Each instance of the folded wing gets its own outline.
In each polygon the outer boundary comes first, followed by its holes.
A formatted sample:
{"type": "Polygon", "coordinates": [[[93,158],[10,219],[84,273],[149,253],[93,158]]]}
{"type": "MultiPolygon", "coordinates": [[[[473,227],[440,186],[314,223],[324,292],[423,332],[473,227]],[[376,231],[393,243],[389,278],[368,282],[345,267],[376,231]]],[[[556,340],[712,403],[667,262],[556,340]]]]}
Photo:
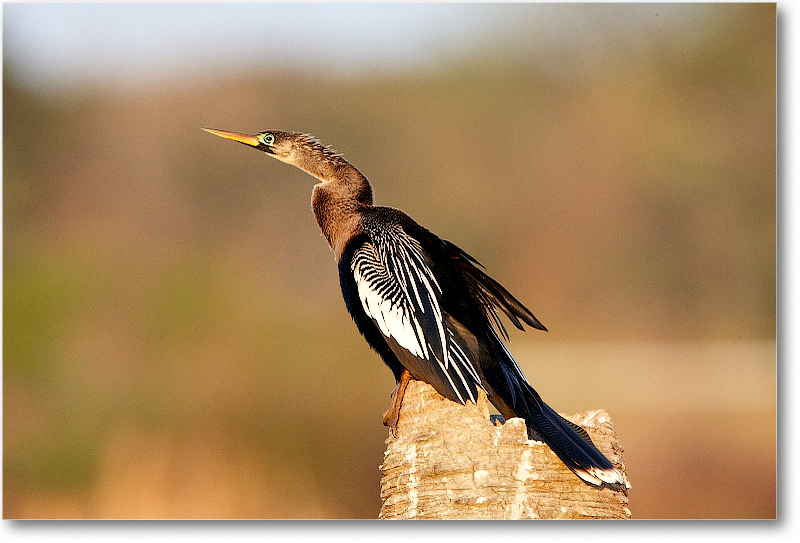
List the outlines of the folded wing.
{"type": "Polygon", "coordinates": [[[442,289],[425,260],[423,249],[415,239],[407,235],[400,227],[382,231],[380,236],[374,236],[355,251],[350,265],[358,290],[358,295],[365,312],[373,320],[400,361],[415,378],[429,383],[444,397],[463,404],[468,400],[475,402],[480,381],[478,370],[478,343],[475,337],[456,321],[442,311],[441,304],[442,289]]]}

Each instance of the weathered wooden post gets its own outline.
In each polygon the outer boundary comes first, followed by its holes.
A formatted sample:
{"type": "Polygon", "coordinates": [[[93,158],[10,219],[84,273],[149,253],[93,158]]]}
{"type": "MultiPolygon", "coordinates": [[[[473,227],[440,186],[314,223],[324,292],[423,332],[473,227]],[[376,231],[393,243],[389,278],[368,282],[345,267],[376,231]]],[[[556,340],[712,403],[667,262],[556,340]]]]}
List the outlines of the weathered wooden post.
{"type": "MultiPolygon", "coordinates": [[[[400,413],[397,438],[389,436],[382,469],[381,491],[382,503],[379,519],[519,519],[630,518],[627,493],[590,487],[574,475],[544,443],[528,440],[524,420],[515,418],[498,427],[489,422],[489,404],[482,391],[477,405],[469,403],[465,406],[443,399],[431,386],[419,381],[412,381],[407,388],[400,413]]],[[[596,446],[625,474],[625,465],[613,425],[606,411],[599,410],[566,418],[586,429],[596,446]]]]}

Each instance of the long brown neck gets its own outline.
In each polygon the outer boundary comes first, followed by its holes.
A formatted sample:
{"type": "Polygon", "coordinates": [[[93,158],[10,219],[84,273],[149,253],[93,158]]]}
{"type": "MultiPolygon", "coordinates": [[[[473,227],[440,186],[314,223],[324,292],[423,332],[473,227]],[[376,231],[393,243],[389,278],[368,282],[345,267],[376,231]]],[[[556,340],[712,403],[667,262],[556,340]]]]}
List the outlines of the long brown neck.
{"type": "Polygon", "coordinates": [[[312,195],[312,207],[319,226],[338,259],[347,243],[362,231],[361,224],[361,212],[372,205],[372,189],[366,178],[351,166],[352,170],[347,176],[320,183],[314,187],[312,195]]]}
{"type": "Polygon", "coordinates": [[[319,226],[338,259],[348,241],[361,232],[361,213],[373,203],[372,187],[366,177],[339,154],[309,137],[301,137],[295,144],[291,163],[322,181],[314,187],[312,198],[312,206],[319,226]]]}

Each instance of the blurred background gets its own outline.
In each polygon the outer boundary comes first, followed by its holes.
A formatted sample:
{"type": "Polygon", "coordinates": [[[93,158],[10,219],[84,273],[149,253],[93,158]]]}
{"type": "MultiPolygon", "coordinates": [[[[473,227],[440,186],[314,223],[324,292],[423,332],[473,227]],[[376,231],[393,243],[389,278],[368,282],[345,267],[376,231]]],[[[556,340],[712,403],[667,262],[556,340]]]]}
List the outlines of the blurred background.
{"type": "Polygon", "coordinates": [[[635,518],[775,518],[776,510],[776,5],[719,5],[290,5],[98,5],[4,4],[3,8],[3,516],[7,518],[377,518],[385,429],[380,422],[394,384],[391,374],[358,334],[340,298],[336,265],[310,211],[312,177],[239,145],[203,133],[200,126],[247,132],[280,129],[309,132],[339,150],[372,181],[378,204],[396,206],[475,256],[550,329],[549,333],[511,331],[511,351],[542,398],[563,414],[604,407],[616,426],[631,478],[630,508],[635,518]]]}

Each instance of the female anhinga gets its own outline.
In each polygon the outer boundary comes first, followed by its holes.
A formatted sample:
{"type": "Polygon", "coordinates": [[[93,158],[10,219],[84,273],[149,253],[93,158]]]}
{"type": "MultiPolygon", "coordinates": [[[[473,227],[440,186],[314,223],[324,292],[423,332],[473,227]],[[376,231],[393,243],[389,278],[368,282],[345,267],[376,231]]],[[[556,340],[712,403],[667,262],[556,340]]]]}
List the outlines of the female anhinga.
{"type": "Polygon", "coordinates": [[[366,177],[344,158],[309,135],[294,132],[268,131],[250,135],[204,128],[210,133],[254,147],[277,159],[298,167],[321,181],[313,188],[312,205],[318,224],[336,256],[345,304],[362,335],[393,372],[398,384],[392,395],[392,403],[383,420],[395,435],[403,394],[410,378],[427,382],[446,398],[463,404],[477,399],[478,388],[484,389],[489,399],[505,418],[523,417],[531,438],[544,441],[573,472],[590,485],[624,489],[624,478],[595,447],[584,429],[566,420],[545,404],[528,382],[501,339],[506,333],[496,311],[501,310],[517,328],[523,329],[523,322],[536,329],[547,330],[524,305],[480,269],[476,260],[455,245],[438,237],[397,209],[373,205],[372,187],[366,177]]]}

